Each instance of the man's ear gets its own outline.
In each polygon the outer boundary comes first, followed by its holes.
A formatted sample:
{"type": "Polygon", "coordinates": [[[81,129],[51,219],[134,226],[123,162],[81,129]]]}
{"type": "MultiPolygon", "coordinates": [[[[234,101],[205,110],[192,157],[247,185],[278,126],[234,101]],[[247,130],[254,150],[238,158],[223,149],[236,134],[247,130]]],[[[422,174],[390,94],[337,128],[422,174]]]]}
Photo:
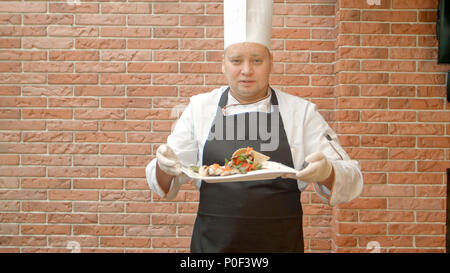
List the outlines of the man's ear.
{"type": "Polygon", "coordinates": [[[222,61],[222,66],[221,64],[222,73],[225,73],[225,60],[223,56],[222,61]]]}
{"type": "Polygon", "coordinates": [[[272,74],[274,67],[273,58],[273,54],[270,52],[269,51],[269,55],[271,66],[270,71],[272,74]]]}

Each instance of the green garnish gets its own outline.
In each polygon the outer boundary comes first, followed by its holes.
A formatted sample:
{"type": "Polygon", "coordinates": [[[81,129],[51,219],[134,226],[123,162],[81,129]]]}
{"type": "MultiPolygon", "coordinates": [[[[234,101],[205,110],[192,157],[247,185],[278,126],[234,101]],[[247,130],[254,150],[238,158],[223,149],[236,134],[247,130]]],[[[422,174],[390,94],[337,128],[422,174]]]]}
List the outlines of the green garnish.
{"type": "Polygon", "coordinates": [[[190,168],[193,172],[198,173],[198,172],[200,168],[200,166],[198,166],[192,165],[194,166],[190,166],[190,168]]]}

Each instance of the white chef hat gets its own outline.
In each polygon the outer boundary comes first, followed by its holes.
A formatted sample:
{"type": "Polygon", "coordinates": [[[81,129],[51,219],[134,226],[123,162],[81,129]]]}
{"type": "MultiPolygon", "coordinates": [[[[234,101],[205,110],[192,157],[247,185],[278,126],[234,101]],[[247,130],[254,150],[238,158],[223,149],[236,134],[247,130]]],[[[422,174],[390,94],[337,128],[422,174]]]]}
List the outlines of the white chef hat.
{"type": "Polygon", "coordinates": [[[245,42],[249,42],[258,43],[263,45],[270,49],[270,40],[272,25],[272,14],[273,0],[224,0],[224,49],[233,44],[245,42]]]}

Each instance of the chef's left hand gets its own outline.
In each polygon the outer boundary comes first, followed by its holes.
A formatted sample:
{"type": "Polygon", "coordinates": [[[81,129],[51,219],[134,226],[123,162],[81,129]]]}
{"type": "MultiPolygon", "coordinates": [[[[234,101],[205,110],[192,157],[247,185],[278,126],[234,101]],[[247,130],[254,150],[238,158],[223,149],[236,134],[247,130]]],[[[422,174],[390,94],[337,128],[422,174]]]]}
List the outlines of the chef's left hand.
{"type": "Polygon", "coordinates": [[[296,178],[305,182],[321,182],[326,180],[330,175],[333,169],[331,162],[328,160],[322,152],[316,152],[309,155],[304,160],[309,163],[307,167],[303,169],[296,173],[296,178]]]}

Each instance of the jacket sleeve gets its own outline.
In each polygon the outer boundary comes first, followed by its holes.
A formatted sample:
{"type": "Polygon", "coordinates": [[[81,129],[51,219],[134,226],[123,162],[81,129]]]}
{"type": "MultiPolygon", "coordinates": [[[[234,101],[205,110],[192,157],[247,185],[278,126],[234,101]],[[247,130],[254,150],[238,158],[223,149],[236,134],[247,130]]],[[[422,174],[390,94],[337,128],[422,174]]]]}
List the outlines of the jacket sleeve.
{"type": "MultiPolygon", "coordinates": [[[[194,137],[192,111],[192,104],[190,103],[183,112],[181,116],[178,120],[172,132],[167,139],[168,146],[171,147],[183,165],[194,165],[197,163],[198,149],[197,142],[194,137]]],[[[172,180],[169,191],[167,193],[162,190],[157,181],[156,176],[156,169],[157,159],[155,158],[146,166],[146,176],[150,189],[163,198],[170,200],[176,196],[182,184],[189,182],[191,179],[183,174],[176,177],[172,180]]]]}
{"type": "Polygon", "coordinates": [[[361,194],[363,186],[363,180],[359,162],[354,160],[351,160],[339,142],[336,134],[320,114],[314,104],[310,104],[311,109],[306,112],[304,131],[304,146],[306,155],[319,151],[323,153],[332,164],[335,172],[335,180],[331,190],[319,183],[314,183],[314,188],[319,197],[325,202],[332,206],[349,202],[355,199],[361,194]]]}

